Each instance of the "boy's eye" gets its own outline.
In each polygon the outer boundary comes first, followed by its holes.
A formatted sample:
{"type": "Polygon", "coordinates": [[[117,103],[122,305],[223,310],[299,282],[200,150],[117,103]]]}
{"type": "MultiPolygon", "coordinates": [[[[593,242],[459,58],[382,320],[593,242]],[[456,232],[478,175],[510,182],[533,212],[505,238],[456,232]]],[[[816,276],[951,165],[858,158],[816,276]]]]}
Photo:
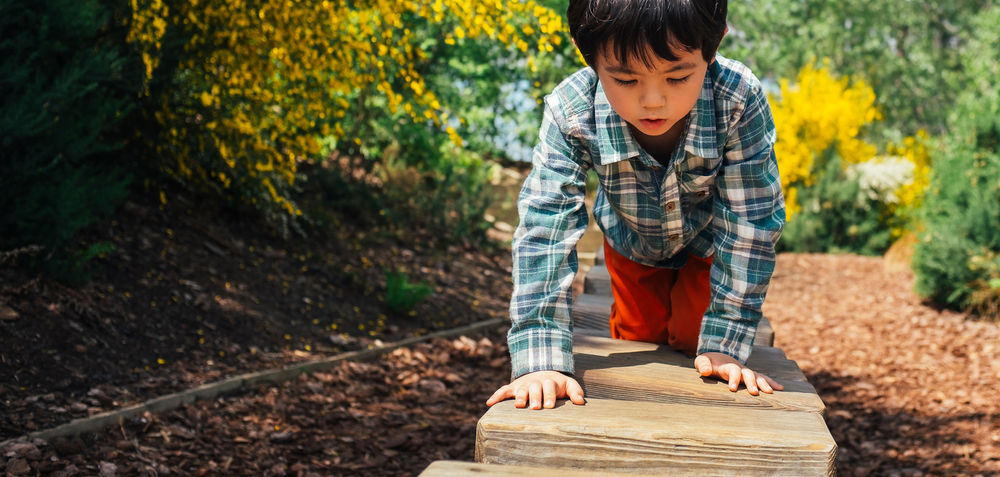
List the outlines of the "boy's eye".
{"type": "Polygon", "coordinates": [[[692,75],[688,75],[688,76],[681,78],[669,78],[668,77],[667,82],[671,84],[682,84],[688,81],[691,76],[692,75]]]}
{"type": "Polygon", "coordinates": [[[636,84],[637,80],[623,80],[616,78],[614,78],[616,83],[619,85],[624,86],[630,86],[636,84]]]}

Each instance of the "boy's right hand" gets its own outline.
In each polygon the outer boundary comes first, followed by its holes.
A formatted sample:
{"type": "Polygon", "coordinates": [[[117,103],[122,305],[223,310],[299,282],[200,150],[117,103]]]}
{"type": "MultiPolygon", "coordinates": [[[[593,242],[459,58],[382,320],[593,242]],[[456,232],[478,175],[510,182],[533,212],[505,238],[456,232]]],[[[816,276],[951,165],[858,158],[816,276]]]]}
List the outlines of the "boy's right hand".
{"type": "Polygon", "coordinates": [[[554,407],[556,399],[568,398],[575,404],[580,405],[584,404],[584,393],[582,388],[575,379],[556,371],[540,371],[526,374],[499,388],[486,402],[488,407],[506,399],[515,398],[515,408],[525,408],[530,401],[530,409],[550,409],[554,407]]]}

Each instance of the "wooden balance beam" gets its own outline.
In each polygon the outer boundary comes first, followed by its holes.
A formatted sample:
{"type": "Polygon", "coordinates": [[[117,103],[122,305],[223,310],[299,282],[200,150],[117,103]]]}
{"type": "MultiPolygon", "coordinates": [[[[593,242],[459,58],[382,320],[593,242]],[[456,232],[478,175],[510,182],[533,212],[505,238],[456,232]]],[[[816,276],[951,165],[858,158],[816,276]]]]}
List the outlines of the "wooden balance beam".
{"type": "MultiPolygon", "coordinates": [[[[752,397],[744,388],[733,394],[725,382],[701,377],[693,368],[693,360],[664,346],[606,338],[611,289],[594,283],[574,303],[574,354],[578,379],[584,388],[587,402],[580,407],[562,399],[554,409],[532,410],[515,408],[511,399],[492,406],[477,425],[476,461],[483,464],[515,465],[589,471],[681,475],[832,475],[837,447],[823,419],[824,404],[795,362],[788,359],[781,350],[767,345],[773,344],[773,333],[768,322],[759,331],[748,365],[781,382],[786,390],[752,397]]],[[[607,273],[598,255],[598,262],[586,278],[598,283],[607,273]]]]}
{"type": "Polygon", "coordinates": [[[426,468],[418,477],[457,477],[478,476],[482,477],[537,476],[582,477],[626,477],[635,474],[626,474],[595,471],[584,471],[567,469],[500,465],[475,463],[456,461],[436,461],[426,468]]]}

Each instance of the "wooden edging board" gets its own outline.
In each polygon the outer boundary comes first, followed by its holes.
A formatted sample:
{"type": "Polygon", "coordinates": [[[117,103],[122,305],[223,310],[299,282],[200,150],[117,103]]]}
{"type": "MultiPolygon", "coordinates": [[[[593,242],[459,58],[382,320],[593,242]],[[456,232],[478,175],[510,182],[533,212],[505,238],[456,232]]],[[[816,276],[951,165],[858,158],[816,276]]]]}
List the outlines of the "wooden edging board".
{"type": "Polygon", "coordinates": [[[408,338],[381,346],[362,350],[348,352],[326,358],[294,364],[280,368],[247,373],[145,401],[143,403],[74,420],[58,426],[0,442],[0,450],[11,443],[39,438],[45,440],[100,430],[145,412],[160,413],[172,410],[197,400],[210,399],[222,394],[234,392],[264,382],[280,383],[291,379],[301,374],[327,369],[344,361],[353,360],[371,360],[398,348],[412,345],[438,338],[452,337],[481,331],[508,322],[508,318],[495,318],[448,330],[440,331],[421,336],[408,338]]]}

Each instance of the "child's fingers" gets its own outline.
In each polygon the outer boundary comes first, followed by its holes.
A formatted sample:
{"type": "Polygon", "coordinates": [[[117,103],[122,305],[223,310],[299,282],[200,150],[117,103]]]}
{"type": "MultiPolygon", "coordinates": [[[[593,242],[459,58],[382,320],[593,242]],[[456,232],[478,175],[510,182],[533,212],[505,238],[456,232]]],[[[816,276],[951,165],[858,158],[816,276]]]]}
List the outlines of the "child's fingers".
{"type": "Polygon", "coordinates": [[[514,397],[510,385],[504,385],[496,391],[491,396],[486,403],[487,406],[491,406],[503,400],[514,397]]]}
{"type": "Polygon", "coordinates": [[[765,381],[767,382],[769,386],[776,390],[780,391],[784,389],[784,386],[778,382],[771,378],[765,375],[761,374],[760,376],[764,377],[765,381]]]}
{"type": "Polygon", "coordinates": [[[542,402],[542,388],[541,384],[537,381],[533,381],[528,384],[528,392],[530,404],[530,409],[541,409],[542,402]]]}
{"type": "Polygon", "coordinates": [[[584,393],[582,388],[576,380],[571,378],[567,378],[566,387],[566,391],[569,398],[574,404],[580,405],[584,404],[584,393]]]}
{"type": "Polygon", "coordinates": [[[528,399],[528,389],[522,386],[514,390],[515,404],[515,408],[523,408],[526,406],[528,399]]]}
{"type": "Polygon", "coordinates": [[[551,379],[545,379],[542,383],[543,407],[547,409],[553,408],[557,397],[556,386],[555,382],[551,379]]]}
{"type": "Polygon", "coordinates": [[[711,361],[708,357],[703,355],[699,355],[699,356],[695,358],[694,365],[697,371],[703,376],[710,376],[713,372],[713,366],[711,361]]]}
{"type": "Polygon", "coordinates": [[[735,392],[738,388],[742,377],[739,366],[729,364],[719,368],[721,371],[724,367],[726,373],[728,377],[729,387],[731,391],[735,392]]]}
{"type": "Polygon", "coordinates": [[[755,396],[759,394],[759,390],[756,381],[757,381],[755,373],[752,369],[748,368],[742,368],[741,372],[743,381],[747,388],[748,393],[755,396]]]}
{"type": "Polygon", "coordinates": [[[760,390],[765,393],[773,393],[773,387],[769,384],[766,376],[759,373],[756,377],[756,383],[760,390]]]}

